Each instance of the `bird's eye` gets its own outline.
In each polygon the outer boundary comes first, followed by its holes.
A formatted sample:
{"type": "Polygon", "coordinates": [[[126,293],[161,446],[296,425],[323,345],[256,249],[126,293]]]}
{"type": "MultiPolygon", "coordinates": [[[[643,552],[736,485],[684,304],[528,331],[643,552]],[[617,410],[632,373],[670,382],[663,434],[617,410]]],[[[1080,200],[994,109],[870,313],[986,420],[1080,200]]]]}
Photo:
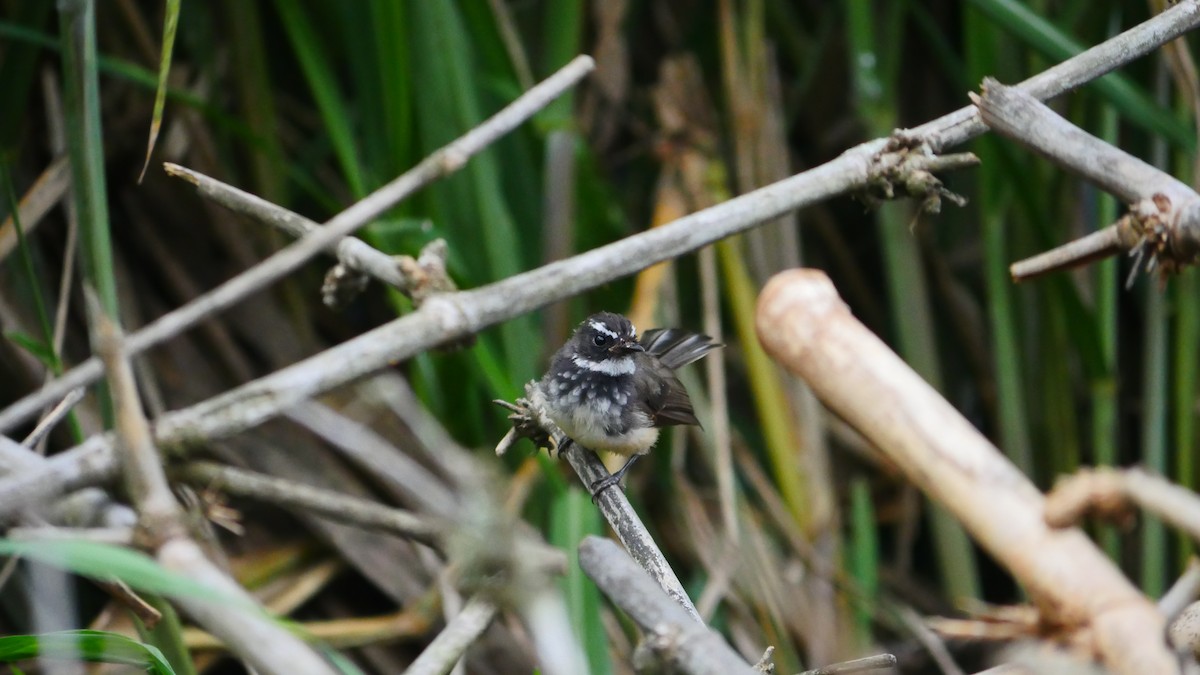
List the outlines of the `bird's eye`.
{"type": "Polygon", "coordinates": [[[593,337],[593,344],[599,347],[603,346],[607,343],[608,339],[605,335],[598,334],[593,337]]]}

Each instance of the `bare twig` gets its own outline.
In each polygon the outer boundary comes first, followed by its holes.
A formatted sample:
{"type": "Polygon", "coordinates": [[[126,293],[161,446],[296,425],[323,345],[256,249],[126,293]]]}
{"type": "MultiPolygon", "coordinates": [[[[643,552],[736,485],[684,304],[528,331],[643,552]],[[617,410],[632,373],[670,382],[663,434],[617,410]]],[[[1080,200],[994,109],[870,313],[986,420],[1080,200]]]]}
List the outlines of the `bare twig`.
{"type": "Polygon", "coordinates": [[[1094,261],[1103,259],[1129,249],[1130,245],[1121,241],[1121,231],[1113,224],[1063,245],[1014,263],[1009,268],[1012,279],[1017,282],[1026,281],[1051,272],[1082,266],[1094,261]]]}
{"type": "Polygon", "coordinates": [[[1158,608],[1170,623],[1190,604],[1200,595],[1200,560],[1192,556],[1185,571],[1158,601],[1158,608]]]}
{"type": "Polygon", "coordinates": [[[930,656],[944,675],[964,675],[964,673],[955,661],[945,643],[939,635],[932,630],[915,610],[908,606],[900,606],[897,612],[900,619],[930,656]]]}
{"type": "Polygon", "coordinates": [[[994,132],[1019,142],[1055,163],[1078,174],[1126,203],[1131,203],[1163,193],[1175,198],[1196,198],[1190,187],[1161,170],[1086,132],[1059,115],[1039,100],[1017,87],[1006,86],[991,78],[985,78],[982,87],[982,94],[970,94],[972,102],[979,108],[982,119],[994,132]]]}
{"type": "Polygon", "coordinates": [[[1162,645],[1163,616],[1079,530],[1052,530],[1043,519],[1043,496],[991,443],[870,331],[852,316],[827,277],[817,270],[797,270],[776,275],[760,295],[757,312],[758,336],[769,353],[794,373],[804,378],[826,406],[851,424],[894,460],[912,482],[951,512],[990,554],[1020,581],[1042,613],[1044,625],[1091,630],[1099,657],[1116,673],[1177,672],[1173,657],[1162,645]]]}
{"type": "Polygon", "coordinates": [[[885,668],[889,668],[898,664],[895,656],[891,654],[881,654],[829,665],[815,669],[805,671],[800,675],[841,675],[847,673],[853,673],[885,668]]]}
{"type": "Polygon", "coordinates": [[[1129,514],[1130,507],[1139,508],[1161,519],[1169,525],[1183,531],[1195,541],[1200,541],[1200,499],[1193,492],[1139,468],[1121,470],[1099,467],[1061,479],[1046,499],[1045,521],[1053,527],[1069,527],[1078,523],[1086,513],[1092,512],[1108,517],[1119,517],[1129,514]]]}
{"type": "MultiPolygon", "coordinates": [[[[417,259],[407,256],[389,256],[356,237],[346,236],[336,243],[333,253],[340,262],[327,275],[322,291],[325,304],[335,306],[345,301],[347,280],[363,279],[365,286],[365,275],[379,280],[414,298],[418,303],[431,293],[455,290],[445,270],[445,241],[440,239],[428,244],[417,259]]],[[[321,230],[321,225],[296,213],[195,170],[167,162],[165,166],[168,174],[185,180],[195,185],[198,194],[236,212],[277,228],[299,240],[321,230]]]]}
{"type": "Polygon", "coordinates": [[[445,530],[443,525],[428,518],[350,495],[346,495],[236,468],[207,462],[194,462],[180,468],[178,472],[183,479],[200,489],[216,489],[230,494],[269,502],[292,508],[304,509],[340,522],[393,533],[441,549],[444,542],[445,530]]]}
{"type": "MultiPolygon", "coordinates": [[[[294,270],[310,259],[369,222],[394,205],[428,184],[461,168],[468,159],[523,122],[589,73],[594,66],[590,57],[580,56],[483,123],[434,153],[413,168],[340,213],[318,230],[273,255],[263,262],[129,336],[126,347],[132,356],[166,340],[294,270]]],[[[91,358],[51,383],[47,383],[38,393],[24,398],[0,414],[0,429],[7,429],[34,414],[43,406],[64,396],[70,390],[95,381],[102,375],[99,359],[91,358]]]]}
{"type": "Polygon", "coordinates": [[[405,671],[405,675],[443,675],[451,670],[461,657],[469,645],[479,637],[491,622],[499,609],[494,603],[476,596],[449,623],[405,671]]]}
{"type": "Polygon", "coordinates": [[[86,393],[83,386],[72,390],[39,421],[37,425],[22,441],[23,446],[34,447],[60,422],[68,415],[75,405],[81,401],[86,393]]]}
{"type": "Polygon", "coordinates": [[[134,544],[134,529],[129,527],[99,528],[85,528],[42,526],[20,526],[7,529],[6,536],[11,539],[20,540],[59,540],[84,541],[114,545],[128,546],[134,544]]]}
{"type": "Polygon", "coordinates": [[[657,584],[623,551],[612,541],[588,535],[579,546],[579,562],[584,571],[611,600],[627,614],[645,632],[644,653],[655,662],[669,664],[680,672],[696,675],[733,675],[739,673],[753,675],[757,672],[733,650],[719,635],[698,622],[673,599],[667,596],[657,584]]]}

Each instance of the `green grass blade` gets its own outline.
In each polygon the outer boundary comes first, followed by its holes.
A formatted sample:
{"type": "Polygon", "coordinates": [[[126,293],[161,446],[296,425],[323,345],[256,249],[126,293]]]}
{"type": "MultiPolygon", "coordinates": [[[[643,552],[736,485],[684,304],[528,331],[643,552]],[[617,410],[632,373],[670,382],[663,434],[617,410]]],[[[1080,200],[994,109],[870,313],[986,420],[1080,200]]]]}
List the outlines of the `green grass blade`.
{"type": "Polygon", "coordinates": [[[18,248],[23,273],[33,302],[41,336],[41,340],[33,340],[28,337],[15,333],[9,333],[10,338],[29,350],[43,362],[52,373],[59,374],[62,370],[60,357],[54,349],[53,330],[46,304],[41,292],[41,285],[21,220],[19,205],[7,163],[0,158],[0,182],[2,182],[7,204],[18,239],[18,248]]]}
{"type": "Polygon", "coordinates": [[[95,25],[95,8],[93,0],[65,0],[59,3],[65,94],[65,113],[72,174],[72,189],[80,221],[80,240],[83,250],[81,260],[86,280],[96,289],[103,309],[111,316],[117,316],[118,299],[112,250],[102,138],[95,25]]]}
{"type": "Polygon", "coordinates": [[[345,104],[331,65],[331,61],[320,42],[317,29],[311,18],[298,3],[287,0],[277,0],[275,5],[318,109],[325,129],[333,145],[333,150],[351,193],[356,197],[365,196],[367,189],[361,166],[350,112],[345,104]]]}
{"type": "Polygon", "coordinates": [[[217,591],[186,576],[166,569],[145,554],[120,547],[92,542],[71,540],[22,540],[0,539],[0,555],[17,555],[67,570],[79,575],[103,581],[117,579],[136,589],[169,597],[189,597],[225,603],[249,611],[262,611],[257,606],[242,599],[217,591]]]}
{"type": "Polygon", "coordinates": [[[118,634],[92,630],[73,630],[37,635],[21,635],[0,637],[0,664],[35,658],[76,660],[80,661],[123,664],[140,667],[155,675],[174,675],[174,671],[161,652],[153,646],[141,643],[118,634]]]}
{"type": "MultiPolygon", "coordinates": [[[[853,579],[859,592],[866,598],[877,598],[879,589],[879,565],[878,534],[868,480],[858,477],[850,482],[850,513],[851,533],[848,564],[853,579]]],[[[863,648],[870,647],[873,641],[872,632],[873,608],[863,603],[854,603],[854,615],[858,644],[863,648]]]]}
{"type": "MultiPolygon", "coordinates": [[[[877,219],[886,267],[888,295],[892,305],[899,354],[931,385],[940,390],[943,385],[926,279],[918,245],[910,230],[912,207],[908,204],[885,204],[878,212],[877,219]]],[[[899,60],[902,32],[888,32],[891,43],[880,45],[875,28],[874,4],[868,0],[851,0],[847,5],[848,39],[854,80],[853,86],[863,120],[871,137],[888,136],[896,126],[895,77],[899,71],[889,68],[881,72],[879,64],[899,60]]],[[[934,541],[943,587],[954,598],[980,597],[979,580],[973,549],[964,531],[946,512],[935,506],[930,509],[934,541]]],[[[888,24],[903,23],[902,10],[908,3],[894,2],[887,17],[888,24]]]]}
{"type": "MultiPolygon", "coordinates": [[[[17,145],[22,139],[27,129],[25,118],[29,109],[29,99],[40,50],[40,45],[23,41],[4,44],[3,57],[0,61],[0,82],[4,82],[4,96],[0,98],[0,153],[5,161],[10,161],[17,145]]],[[[12,21],[13,26],[31,32],[46,24],[53,2],[24,2],[17,4],[12,21]]]]}
{"type": "MultiPolygon", "coordinates": [[[[1018,314],[1013,305],[1013,296],[1008,268],[1010,256],[1008,245],[1010,223],[1008,210],[1004,205],[1010,202],[1008,178],[998,161],[997,139],[984,136],[975,142],[973,150],[982,161],[975,174],[978,194],[973,203],[979,214],[982,232],[989,329],[994,349],[992,362],[996,378],[1001,447],[1009,458],[1028,476],[1035,477],[1032,445],[1026,411],[1024,373],[1018,348],[1018,314]]],[[[967,61],[971,79],[977,81],[996,70],[996,34],[978,13],[969,8],[965,11],[967,61]]]]}
{"type": "Polygon", "coordinates": [[[156,93],[145,159],[138,181],[142,182],[152,154],[161,126],[166,97],[167,83],[169,74],[178,22],[181,0],[167,0],[164,22],[162,48],[156,93]]]}
{"type": "MultiPolygon", "coordinates": [[[[1096,293],[1095,323],[1104,371],[1091,379],[1092,405],[1092,422],[1091,435],[1095,464],[1105,466],[1116,466],[1118,459],[1118,391],[1117,382],[1118,294],[1121,282],[1118,276],[1118,259],[1111,258],[1094,264],[1093,276],[1096,293]]],[[[1098,193],[1096,209],[1097,228],[1116,221],[1118,209],[1117,200],[1109,194],[1098,193]]],[[[1118,135],[1118,114],[1113,106],[1105,105],[1101,107],[1100,138],[1115,143],[1118,135]]],[[[1116,529],[1110,525],[1102,525],[1098,532],[1098,541],[1112,560],[1120,562],[1120,540],[1116,529]]]]}
{"type": "Polygon", "coordinates": [[[153,629],[149,630],[135,617],[136,626],[142,641],[157,647],[178,675],[196,675],[195,666],[183,638],[183,628],[179,617],[173,606],[162,597],[156,594],[144,594],[143,598],[160,613],[161,617],[153,629]]]}

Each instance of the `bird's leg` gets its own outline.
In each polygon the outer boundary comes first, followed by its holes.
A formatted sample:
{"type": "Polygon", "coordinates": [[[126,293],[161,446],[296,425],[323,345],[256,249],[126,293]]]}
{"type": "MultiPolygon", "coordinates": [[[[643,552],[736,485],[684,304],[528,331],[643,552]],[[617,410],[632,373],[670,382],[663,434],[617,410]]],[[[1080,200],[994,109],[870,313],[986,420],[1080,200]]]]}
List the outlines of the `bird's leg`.
{"type": "Polygon", "coordinates": [[[596,498],[605,490],[620,484],[623,477],[628,470],[641,455],[635,454],[630,456],[623,466],[614,473],[606,477],[593,482],[589,487],[592,497],[592,501],[595,502],[596,498]]]}

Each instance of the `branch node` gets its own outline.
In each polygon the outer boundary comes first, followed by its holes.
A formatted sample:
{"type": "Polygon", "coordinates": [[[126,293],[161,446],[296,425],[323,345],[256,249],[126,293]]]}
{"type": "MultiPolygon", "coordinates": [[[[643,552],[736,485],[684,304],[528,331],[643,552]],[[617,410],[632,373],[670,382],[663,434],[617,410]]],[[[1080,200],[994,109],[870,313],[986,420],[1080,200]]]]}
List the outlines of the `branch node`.
{"type": "Polygon", "coordinates": [[[327,272],[321,288],[322,300],[325,305],[332,309],[343,308],[367,288],[370,277],[362,271],[352,269],[340,261],[327,272]]]}
{"type": "Polygon", "coordinates": [[[537,381],[530,381],[525,386],[526,396],[519,398],[513,403],[498,399],[492,402],[512,412],[507,418],[514,424],[497,445],[495,449],[497,456],[503,456],[520,438],[530,438],[537,448],[547,448],[553,456],[567,437],[546,415],[542,406],[537,403],[543,398],[537,381]]]}
{"type": "Polygon", "coordinates": [[[967,203],[966,198],[948,190],[933,172],[959,169],[977,165],[980,161],[973,153],[959,153],[941,156],[933,154],[929,144],[920,138],[905,131],[897,130],[882,150],[873,157],[865,189],[859,195],[869,206],[874,207],[881,201],[904,197],[919,200],[922,211],[932,214],[940,213],[943,198],[960,207],[967,203]]]}

